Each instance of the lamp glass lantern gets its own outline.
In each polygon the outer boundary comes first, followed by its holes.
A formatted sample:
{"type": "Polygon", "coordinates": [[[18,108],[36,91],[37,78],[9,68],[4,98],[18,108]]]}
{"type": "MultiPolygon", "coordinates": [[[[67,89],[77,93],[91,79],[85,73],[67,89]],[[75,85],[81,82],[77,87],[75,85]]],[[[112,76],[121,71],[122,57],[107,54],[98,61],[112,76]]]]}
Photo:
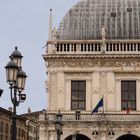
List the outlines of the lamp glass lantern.
{"type": "Polygon", "coordinates": [[[17,86],[19,91],[20,91],[24,90],[25,86],[26,78],[27,77],[25,72],[21,69],[17,72],[17,86]]]}
{"type": "Polygon", "coordinates": [[[60,111],[60,109],[56,115],[56,121],[61,122],[62,122],[62,115],[60,111]]]}
{"type": "Polygon", "coordinates": [[[19,66],[17,67],[21,67],[21,63],[23,55],[22,57],[22,54],[18,51],[17,47],[15,47],[15,51],[10,55],[10,59],[13,58],[13,61],[19,66]]]}
{"type": "Polygon", "coordinates": [[[12,83],[10,82],[15,82],[17,77],[18,66],[17,65],[13,60],[12,58],[9,63],[5,66],[6,72],[6,74],[7,82],[12,83]]]}

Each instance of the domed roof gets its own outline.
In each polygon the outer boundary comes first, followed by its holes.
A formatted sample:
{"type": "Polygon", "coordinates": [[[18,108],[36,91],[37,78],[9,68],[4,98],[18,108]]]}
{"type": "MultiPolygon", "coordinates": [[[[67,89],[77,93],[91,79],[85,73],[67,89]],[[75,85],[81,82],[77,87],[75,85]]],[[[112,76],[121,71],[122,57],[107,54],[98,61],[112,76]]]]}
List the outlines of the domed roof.
{"type": "Polygon", "coordinates": [[[140,0],[81,0],[68,11],[62,20],[60,24],[60,26],[58,30],[58,38],[62,40],[84,40],[101,39],[101,30],[103,25],[105,26],[106,30],[106,38],[109,39],[140,39],[140,0]]]}

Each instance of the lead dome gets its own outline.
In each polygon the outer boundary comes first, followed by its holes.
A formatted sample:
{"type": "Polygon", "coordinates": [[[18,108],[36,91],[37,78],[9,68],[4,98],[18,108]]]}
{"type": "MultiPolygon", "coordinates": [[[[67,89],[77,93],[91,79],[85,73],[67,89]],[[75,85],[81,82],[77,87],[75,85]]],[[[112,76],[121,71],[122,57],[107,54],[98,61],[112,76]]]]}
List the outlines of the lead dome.
{"type": "Polygon", "coordinates": [[[58,29],[58,39],[63,40],[88,40],[101,39],[101,29],[103,25],[105,25],[106,31],[106,38],[109,39],[140,39],[140,0],[81,0],[69,10],[63,18],[58,29]]]}

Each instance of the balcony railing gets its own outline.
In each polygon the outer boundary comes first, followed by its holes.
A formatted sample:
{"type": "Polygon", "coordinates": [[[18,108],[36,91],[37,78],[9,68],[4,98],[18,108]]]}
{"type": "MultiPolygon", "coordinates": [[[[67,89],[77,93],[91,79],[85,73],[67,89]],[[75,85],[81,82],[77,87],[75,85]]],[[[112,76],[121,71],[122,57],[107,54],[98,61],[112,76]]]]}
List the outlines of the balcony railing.
{"type": "Polygon", "coordinates": [[[125,54],[123,53],[132,54],[139,54],[140,52],[140,40],[132,40],[134,41],[128,40],[108,40],[104,42],[104,47],[103,49],[102,42],[103,44],[102,40],[96,40],[92,41],[88,40],[90,41],[59,41],[56,43],[55,41],[56,51],[55,53],[60,54],[92,54],[99,54],[103,52],[102,50],[104,49],[104,53],[109,54],[125,54]]]}
{"type": "MultiPolygon", "coordinates": [[[[104,121],[119,122],[123,121],[124,123],[124,121],[128,122],[132,121],[130,122],[140,122],[140,114],[128,114],[124,113],[126,114],[116,113],[112,114],[106,113],[93,114],[93,115],[85,113],[83,114],[84,113],[76,114],[77,113],[70,114],[62,113],[63,115],[63,119],[62,119],[64,123],[65,121],[68,122],[78,121],[85,122],[97,122],[104,121]]],[[[47,113],[47,120],[50,121],[55,121],[55,113],[47,113]]]]}

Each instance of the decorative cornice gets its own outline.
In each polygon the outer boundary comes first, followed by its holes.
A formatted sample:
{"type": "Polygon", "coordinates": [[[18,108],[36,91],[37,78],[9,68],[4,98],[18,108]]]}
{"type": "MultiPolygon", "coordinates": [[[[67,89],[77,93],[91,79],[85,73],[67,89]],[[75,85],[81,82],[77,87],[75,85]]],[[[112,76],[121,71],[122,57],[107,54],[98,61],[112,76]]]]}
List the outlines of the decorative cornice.
{"type": "Polygon", "coordinates": [[[69,74],[73,73],[77,73],[78,74],[82,72],[83,73],[87,73],[85,74],[90,73],[94,72],[91,70],[64,70],[64,72],[69,74]]]}
{"type": "Polygon", "coordinates": [[[132,73],[139,74],[140,72],[140,70],[115,70],[114,72],[119,74],[120,73],[127,73],[132,74],[130,73],[134,74],[132,73]]]}
{"type": "MultiPolygon", "coordinates": [[[[102,41],[100,40],[55,40],[55,42],[60,43],[74,43],[78,44],[85,43],[99,43],[102,41]]],[[[140,39],[120,39],[122,40],[118,39],[120,40],[116,39],[114,40],[112,39],[108,40],[107,38],[106,41],[108,43],[140,43],[140,39]]],[[[54,44],[54,41],[48,41],[47,44],[54,44]]]]}
{"type": "Polygon", "coordinates": [[[60,54],[44,54],[43,57],[45,60],[53,58],[54,60],[54,58],[59,59],[64,59],[65,58],[69,59],[70,57],[70,59],[79,58],[109,58],[107,59],[114,58],[140,58],[140,54],[62,54],[64,55],[60,54]]]}

